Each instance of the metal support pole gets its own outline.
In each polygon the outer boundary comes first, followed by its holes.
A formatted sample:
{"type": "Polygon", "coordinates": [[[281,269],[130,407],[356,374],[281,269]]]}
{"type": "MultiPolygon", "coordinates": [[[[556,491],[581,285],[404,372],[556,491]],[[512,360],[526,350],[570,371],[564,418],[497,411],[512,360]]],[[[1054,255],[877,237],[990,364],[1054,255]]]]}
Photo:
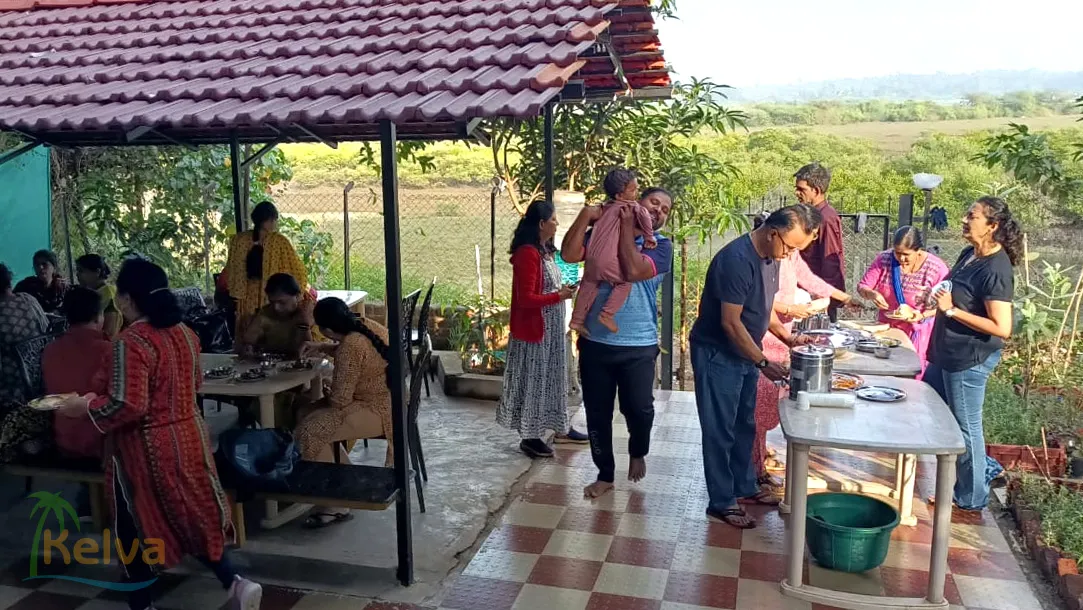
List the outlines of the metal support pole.
{"type": "Polygon", "coordinates": [[[554,165],[554,106],[552,102],[545,106],[544,115],[544,178],[545,200],[553,203],[555,188],[554,165]]]}
{"type": "Polygon", "coordinates": [[[490,298],[495,300],[495,264],[496,248],[495,244],[496,230],[496,200],[498,191],[495,186],[491,191],[490,212],[490,236],[491,240],[490,257],[490,298]]]}
{"type": "Polygon", "coordinates": [[[408,442],[404,356],[405,352],[401,306],[402,296],[396,148],[397,136],[395,123],[383,119],[380,123],[381,158],[386,277],[385,303],[391,357],[388,364],[391,379],[395,381],[390,388],[393,420],[394,468],[398,499],[396,506],[398,557],[398,579],[405,587],[413,582],[413,564],[411,518],[411,493],[408,464],[410,456],[408,442]]]}
{"type": "Polygon", "coordinates": [[[660,373],[661,390],[673,390],[673,351],[674,329],[674,298],[675,286],[674,273],[670,271],[664,275],[662,289],[662,334],[661,341],[663,350],[661,354],[660,373]]]}
{"type": "Polygon", "coordinates": [[[344,290],[351,290],[351,275],[350,252],[351,248],[350,235],[349,212],[349,193],[354,186],[354,182],[350,181],[345,186],[343,192],[343,216],[344,238],[344,290]]]}
{"type": "Polygon", "coordinates": [[[932,189],[924,189],[924,203],[923,226],[923,233],[927,234],[929,228],[930,212],[932,201],[932,189]]]}
{"type": "Polygon", "coordinates": [[[64,234],[66,253],[68,261],[68,272],[70,285],[74,286],[76,282],[75,273],[75,261],[73,255],[69,222],[68,196],[66,195],[61,198],[62,206],[64,234]]]}
{"type": "Polygon", "coordinates": [[[233,204],[235,219],[235,227],[238,234],[244,231],[244,217],[242,193],[242,166],[243,162],[241,156],[239,143],[236,134],[232,134],[230,141],[230,152],[233,204]]]}

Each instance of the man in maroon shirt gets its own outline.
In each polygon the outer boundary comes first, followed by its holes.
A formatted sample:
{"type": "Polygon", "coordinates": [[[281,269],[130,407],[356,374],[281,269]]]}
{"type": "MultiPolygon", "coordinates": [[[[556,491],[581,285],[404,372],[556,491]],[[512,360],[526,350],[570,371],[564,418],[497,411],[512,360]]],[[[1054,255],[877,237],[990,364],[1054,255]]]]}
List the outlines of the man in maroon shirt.
{"type": "MultiPolygon", "coordinates": [[[[827,195],[831,180],[831,170],[815,161],[799,169],[795,174],[795,193],[799,202],[812,206],[819,210],[823,220],[816,239],[810,246],[800,253],[813,272],[828,283],[839,290],[845,293],[845,267],[841,219],[838,213],[828,202],[827,195]]],[[[828,311],[831,321],[837,321],[837,312],[840,302],[833,300],[828,311]]]]}
{"type": "MultiPolygon", "coordinates": [[[[112,353],[112,344],[102,330],[104,321],[100,306],[100,297],[96,291],[76,286],[66,293],[62,308],[69,324],[69,330],[62,336],[48,345],[42,354],[42,374],[47,394],[76,393],[82,395],[92,392],[100,394],[105,392],[106,380],[104,370],[105,359],[112,353]]],[[[54,420],[55,441],[62,455],[70,457],[101,458],[104,438],[87,417],[73,418],[57,413],[54,420]]]]}

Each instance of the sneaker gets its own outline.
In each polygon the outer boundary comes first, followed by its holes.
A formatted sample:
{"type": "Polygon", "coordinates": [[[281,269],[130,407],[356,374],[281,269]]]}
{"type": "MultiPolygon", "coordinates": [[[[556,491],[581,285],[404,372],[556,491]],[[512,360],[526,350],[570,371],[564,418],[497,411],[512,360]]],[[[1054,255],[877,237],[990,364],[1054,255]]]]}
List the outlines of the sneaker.
{"type": "Polygon", "coordinates": [[[589,444],[589,436],[586,434],[576,430],[574,427],[570,427],[566,434],[559,434],[555,436],[554,442],[560,444],[589,444]]]}
{"type": "Polygon", "coordinates": [[[519,448],[522,452],[533,458],[547,458],[553,456],[553,450],[545,442],[540,439],[525,439],[521,441],[519,448]]]}
{"type": "Polygon", "coordinates": [[[230,610],[259,610],[261,604],[262,594],[262,588],[259,584],[244,578],[237,576],[229,590],[229,595],[227,606],[230,610]]]}

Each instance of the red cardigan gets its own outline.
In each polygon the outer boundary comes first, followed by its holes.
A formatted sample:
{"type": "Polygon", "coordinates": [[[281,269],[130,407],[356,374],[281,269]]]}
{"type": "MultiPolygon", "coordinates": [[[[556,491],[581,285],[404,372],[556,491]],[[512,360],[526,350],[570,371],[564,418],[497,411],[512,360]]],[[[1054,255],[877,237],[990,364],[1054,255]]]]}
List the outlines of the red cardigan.
{"type": "Polygon", "coordinates": [[[526,245],[518,248],[512,255],[513,281],[510,315],[510,335],[525,342],[538,343],[542,341],[545,329],[542,313],[542,307],[558,304],[561,300],[558,292],[543,294],[544,280],[542,269],[542,255],[537,247],[526,245]]]}

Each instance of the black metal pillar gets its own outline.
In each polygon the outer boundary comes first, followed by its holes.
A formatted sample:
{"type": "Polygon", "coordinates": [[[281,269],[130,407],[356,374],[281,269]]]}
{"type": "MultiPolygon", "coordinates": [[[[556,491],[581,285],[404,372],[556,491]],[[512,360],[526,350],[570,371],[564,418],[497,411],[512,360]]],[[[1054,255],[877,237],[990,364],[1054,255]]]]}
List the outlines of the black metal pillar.
{"type": "Polygon", "coordinates": [[[545,106],[544,115],[544,176],[545,200],[552,203],[554,199],[555,184],[554,169],[554,104],[550,103],[545,106]]]}
{"type": "Polygon", "coordinates": [[[495,244],[496,232],[496,202],[498,190],[495,185],[491,190],[490,211],[490,236],[491,240],[490,255],[490,298],[495,300],[495,266],[496,248],[495,244]]]}
{"type": "Polygon", "coordinates": [[[674,273],[671,271],[663,276],[662,297],[661,342],[662,346],[660,369],[661,390],[672,390],[673,372],[674,309],[674,273]]]}
{"type": "Polygon", "coordinates": [[[396,125],[384,119],[380,124],[381,148],[381,164],[384,226],[386,281],[385,305],[387,316],[391,357],[388,366],[394,383],[391,388],[391,398],[393,421],[394,467],[398,498],[396,505],[398,556],[398,579],[405,587],[413,582],[413,566],[411,516],[411,490],[409,482],[406,396],[404,360],[403,324],[401,308],[402,296],[396,148],[397,138],[396,125]]]}
{"type": "Polygon", "coordinates": [[[235,219],[235,227],[238,234],[244,230],[245,221],[244,214],[243,183],[242,175],[243,169],[243,160],[241,156],[240,147],[236,134],[232,134],[230,141],[230,152],[233,204],[235,219]]]}

